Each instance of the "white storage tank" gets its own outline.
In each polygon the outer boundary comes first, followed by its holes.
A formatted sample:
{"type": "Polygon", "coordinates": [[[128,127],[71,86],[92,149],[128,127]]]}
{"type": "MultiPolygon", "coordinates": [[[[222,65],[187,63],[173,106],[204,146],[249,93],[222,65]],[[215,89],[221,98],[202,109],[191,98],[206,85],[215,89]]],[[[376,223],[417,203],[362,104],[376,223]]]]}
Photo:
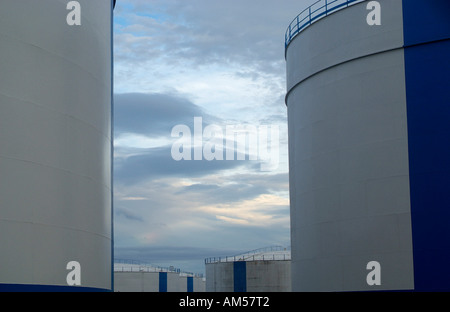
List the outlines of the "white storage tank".
{"type": "Polygon", "coordinates": [[[203,275],[190,272],[185,272],[179,269],[172,267],[161,267],[138,261],[116,259],[114,266],[114,292],[159,292],[163,293],[168,292],[185,292],[189,293],[205,291],[205,279],[203,275]]]}
{"type": "Polygon", "coordinates": [[[246,253],[234,256],[216,257],[205,259],[206,287],[207,292],[291,292],[291,258],[290,249],[280,246],[273,246],[250,251],[246,253]]]}
{"type": "Polygon", "coordinates": [[[0,291],[112,291],[112,184],[111,179],[112,135],[112,0],[85,0],[73,1],[51,0],[0,0],[0,291]]]}
{"type": "Polygon", "coordinates": [[[450,229],[448,222],[450,215],[450,161],[450,87],[450,2],[446,0],[382,0],[376,1],[342,0],[320,0],[300,14],[291,24],[286,33],[287,89],[286,103],[288,111],[290,175],[292,273],[292,291],[358,291],[383,290],[450,291],[450,229]]]}

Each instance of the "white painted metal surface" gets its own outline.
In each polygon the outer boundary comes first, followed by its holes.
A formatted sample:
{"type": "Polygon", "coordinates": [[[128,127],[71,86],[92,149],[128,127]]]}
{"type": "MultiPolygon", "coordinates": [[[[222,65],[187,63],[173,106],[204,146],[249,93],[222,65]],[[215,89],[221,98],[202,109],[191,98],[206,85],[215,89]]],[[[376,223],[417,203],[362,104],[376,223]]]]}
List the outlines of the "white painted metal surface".
{"type": "Polygon", "coordinates": [[[320,20],[295,37],[287,49],[287,71],[291,212],[292,291],[338,291],[375,290],[365,281],[369,272],[366,267],[370,261],[379,261],[382,265],[382,284],[374,289],[410,289],[414,287],[408,160],[408,149],[403,40],[402,1],[380,1],[383,8],[382,26],[371,27],[366,22],[367,11],[365,2],[349,7],[320,20]]]}
{"type": "Polygon", "coordinates": [[[250,292],[291,292],[291,254],[290,249],[278,246],[269,247],[258,249],[234,256],[216,257],[205,259],[206,285],[206,291],[211,292],[239,292],[243,291],[250,292]],[[236,264],[241,264],[241,269],[236,269],[236,264]],[[244,270],[242,266],[246,266],[244,270]]]}
{"type": "Polygon", "coordinates": [[[66,19],[71,10],[66,7],[68,1],[56,0],[0,0],[0,285],[8,285],[67,286],[66,276],[71,272],[65,267],[69,261],[77,261],[80,265],[81,287],[100,289],[112,289],[112,277],[111,162],[111,91],[112,69],[111,28],[112,4],[110,0],[80,0],[81,10],[81,25],[69,26],[66,19]]]}

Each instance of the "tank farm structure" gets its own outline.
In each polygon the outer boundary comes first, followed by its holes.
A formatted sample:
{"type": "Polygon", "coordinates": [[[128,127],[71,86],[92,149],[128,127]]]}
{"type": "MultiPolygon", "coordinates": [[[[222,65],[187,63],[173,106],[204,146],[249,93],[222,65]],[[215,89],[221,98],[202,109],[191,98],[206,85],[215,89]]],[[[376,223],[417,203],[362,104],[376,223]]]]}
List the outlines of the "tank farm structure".
{"type": "Polygon", "coordinates": [[[377,290],[410,291],[450,291],[450,2],[446,0],[410,0],[348,1],[323,0],[306,9],[290,25],[286,33],[287,92],[286,101],[288,114],[291,212],[292,291],[366,291],[377,290]]]}
{"type": "Polygon", "coordinates": [[[0,0],[0,291],[113,291],[112,153],[112,19],[114,0],[86,0],[72,1],[50,0],[0,0]]]}

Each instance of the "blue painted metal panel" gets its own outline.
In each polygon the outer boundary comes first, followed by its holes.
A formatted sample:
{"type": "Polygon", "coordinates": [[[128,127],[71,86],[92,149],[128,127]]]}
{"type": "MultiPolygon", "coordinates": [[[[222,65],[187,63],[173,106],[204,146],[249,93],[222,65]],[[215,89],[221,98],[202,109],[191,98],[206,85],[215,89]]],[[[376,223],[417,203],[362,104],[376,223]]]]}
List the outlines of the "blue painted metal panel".
{"type": "Polygon", "coordinates": [[[107,289],[94,288],[88,287],[62,286],[54,285],[49,285],[27,284],[0,284],[0,292],[111,292],[111,290],[107,289]]]}
{"type": "Polygon", "coordinates": [[[410,178],[411,209],[414,265],[414,282],[416,291],[450,291],[450,158],[450,39],[450,2],[446,0],[423,1],[419,0],[404,0],[403,4],[405,51],[405,64],[410,178]]]}
{"type": "Polygon", "coordinates": [[[167,292],[167,272],[159,272],[159,292],[167,292]]]}
{"type": "Polygon", "coordinates": [[[244,261],[240,261],[238,262],[234,262],[233,268],[234,272],[234,292],[246,292],[247,288],[246,277],[246,262],[244,261]]]}
{"type": "Polygon", "coordinates": [[[404,39],[405,46],[426,42],[444,39],[448,39],[450,35],[450,1],[446,0],[429,0],[425,1],[421,0],[403,0],[404,39]]]}
{"type": "Polygon", "coordinates": [[[194,292],[193,277],[187,277],[187,292],[194,292]]]}

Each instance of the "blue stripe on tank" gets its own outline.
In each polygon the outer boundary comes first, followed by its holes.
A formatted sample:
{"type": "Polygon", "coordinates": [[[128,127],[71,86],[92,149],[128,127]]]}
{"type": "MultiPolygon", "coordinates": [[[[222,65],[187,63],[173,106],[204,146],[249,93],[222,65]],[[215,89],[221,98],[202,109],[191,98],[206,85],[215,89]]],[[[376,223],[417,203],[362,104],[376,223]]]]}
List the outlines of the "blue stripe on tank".
{"type": "Polygon", "coordinates": [[[416,291],[450,291],[450,285],[450,92],[450,0],[403,0],[405,56],[405,67],[409,157],[411,213],[414,267],[414,283],[416,291]]]}

